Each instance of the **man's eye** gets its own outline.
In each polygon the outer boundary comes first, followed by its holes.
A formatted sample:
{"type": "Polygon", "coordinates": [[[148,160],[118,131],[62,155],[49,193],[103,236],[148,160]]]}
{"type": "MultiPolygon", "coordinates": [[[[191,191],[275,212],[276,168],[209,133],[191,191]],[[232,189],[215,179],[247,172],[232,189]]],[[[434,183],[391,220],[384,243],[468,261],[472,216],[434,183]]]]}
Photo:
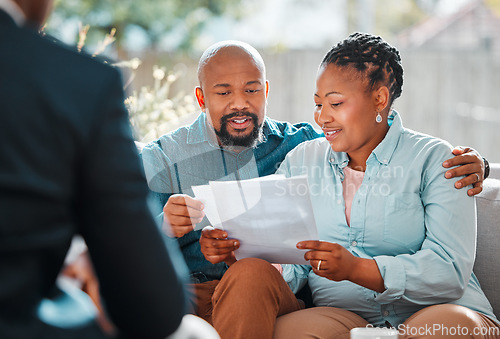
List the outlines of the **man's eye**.
{"type": "Polygon", "coordinates": [[[340,102],[338,103],[332,103],[331,106],[333,107],[337,107],[341,105],[343,103],[340,102]]]}
{"type": "Polygon", "coordinates": [[[319,109],[323,106],[320,104],[315,104],[315,108],[318,109],[319,109]]]}
{"type": "Polygon", "coordinates": [[[231,92],[217,92],[217,95],[227,95],[231,92]]]}
{"type": "Polygon", "coordinates": [[[247,92],[251,93],[255,93],[259,91],[258,89],[248,89],[247,92]]]}

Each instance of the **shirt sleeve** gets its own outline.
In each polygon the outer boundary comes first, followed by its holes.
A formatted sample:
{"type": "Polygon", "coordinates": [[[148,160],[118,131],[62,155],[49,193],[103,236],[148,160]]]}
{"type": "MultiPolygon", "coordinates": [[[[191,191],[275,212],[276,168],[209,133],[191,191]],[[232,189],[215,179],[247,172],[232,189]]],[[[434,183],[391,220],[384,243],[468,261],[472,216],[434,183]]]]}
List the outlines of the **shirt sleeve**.
{"type": "Polygon", "coordinates": [[[441,147],[433,150],[424,169],[420,195],[424,211],[425,237],[420,250],[413,254],[406,254],[394,256],[378,256],[374,258],[384,280],[385,292],[376,294],[375,300],[383,305],[402,298],[416,304],[425,305],[448,302],[459,299],[463,295],[471,276],[475,256],[476,236],[476,223],[475,200],[467,195],[466,189],[458,190],[454,187],[454,180],[445,179],[444,174],[446,170],[440,164],[450,156],[448,147],[441,147]]]}
{"type": "Polygon", "coordinates": [[[150,206],[158,225],[163,229],[164,217],[163,208],[174,191],[174,182],[177,182],[172,175],[172,170],[174,166],[167,155],[163,151],[159,144],[161,141],[155,141],[145,146],[140,154],[142,164],[150,192],[150,206]]]}

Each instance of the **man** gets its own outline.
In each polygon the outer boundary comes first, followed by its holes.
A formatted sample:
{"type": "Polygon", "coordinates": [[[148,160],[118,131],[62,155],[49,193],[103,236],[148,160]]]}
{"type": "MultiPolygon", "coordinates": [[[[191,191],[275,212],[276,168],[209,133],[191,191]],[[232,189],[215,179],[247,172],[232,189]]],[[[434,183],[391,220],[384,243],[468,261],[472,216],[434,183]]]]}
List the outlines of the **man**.
{"type": "MultiPolygon", "coordinates": [[[[265,65],[259,53],[247,44],[234,41],[224,41],[208,48],[201,57],[198,69],[199,86],[195,91],[202,113],[193,124],[176,130],[147,145],[141,152],[149,187],[156,195],[159,209],[172,227],[173,236],[177,237],[190,270],[197,293],[197,314],[212,322],[222,338],[267,337],[272,333],[274,324],[265,323],[271,313],[274,317],[301,307],[285,284],[278,290],[266,291],[266,281],[260,281],[258,276],[244,276],[246,272],[256,272],[247,267],[254,266],[262,270],[273,270],[272,279],[283,280],[274,267],[251,260],[246,260],[247,265],[239,264],[231,267],[231,275],[224,274],[230,264],[236,261],[231,253],[238,248],[238,241],[228,239],[221,254],[220,248],[211,248],[214,238],[226,238],[227,234],[218,230],[204,232],[201,248],[199,240],[201,231],[193,231],[194,226],[199,229],[209,224],[204,216],[202,203],[193,198],[192,186],[207,184],[211,180],[238,180],[273,174],[287,153],[302,141],[313,139],[321,136],[308,124],[292,124],[276,121],[266,117],[266,103],[269,87],[265,74],[265,65]],[[278,309],[273,308],[274,302],[266,302],[273,298],[280,300],[278,309]],[[236,313],[238,322],[230,321],[236,313]],[[259,308],[262,312],[245,312],[259,308]]],[[[451,177],[473,173],[459,181],[462,185],[477,184],[471,195],[481,191],[482,171],[482,161],[475,151],[448,160],[448,167],[462,163],[467,165],[450,170],[451,177]]],[[[465,152],[461,150],[455,150],[458,155],[465,152]]]]}
{"type": "Polygon", "coordinates": [[[101,338],[105,335],[97,328],[89,299],[83,299],[77,289],[66,287],[63,292],[56,284],[56,278],[61,268],[73,235],[80,233],[85,240],[98,277],[105,307],[122,337],[145,338],[163,338],[176,330],[186,310],[185,292],[146,203],[148,192],[130,130],[119,71],[43,38],[36,32],[50,10],[51,0],[0,0],[0,129],[0,320],[0,338],[101,338]]]}

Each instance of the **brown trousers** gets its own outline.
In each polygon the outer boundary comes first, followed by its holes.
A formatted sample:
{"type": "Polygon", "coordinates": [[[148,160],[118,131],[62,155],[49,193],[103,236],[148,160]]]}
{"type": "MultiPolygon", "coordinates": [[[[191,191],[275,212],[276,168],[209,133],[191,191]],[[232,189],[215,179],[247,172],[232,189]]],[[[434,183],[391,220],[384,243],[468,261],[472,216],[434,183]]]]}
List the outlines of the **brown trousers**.
{"type": "Polygon", "coordinates": [[[276,268],[264,260],[252,258],[246,258],[238,261],[229,267],[221,280],[207,282],[193,285],[196,293],[196,314],[212,324],[218,332],[222,339],[236,339],[240,338],[251,339],[272,339],[276,320],[278,316],[302,309],[302,307],[276,268]]]}
{"type": "MultiPolygon", "coordinates": [[[[428,306],[414,314],[398,327],[399,339],[452,338],[491,339],[500,337],[500,326],[488,317],[465,307],[451,304],[428,306]]],[[[277,319],[274,338],[279,339],[298,338],[296,339],[309,338],[327,339],[325,338],[350,339],[350,329],[357,327],[364,327],[369,325],[364,319],[352,312],[332,307],[314,307],[283,315],[277,319]]]]}

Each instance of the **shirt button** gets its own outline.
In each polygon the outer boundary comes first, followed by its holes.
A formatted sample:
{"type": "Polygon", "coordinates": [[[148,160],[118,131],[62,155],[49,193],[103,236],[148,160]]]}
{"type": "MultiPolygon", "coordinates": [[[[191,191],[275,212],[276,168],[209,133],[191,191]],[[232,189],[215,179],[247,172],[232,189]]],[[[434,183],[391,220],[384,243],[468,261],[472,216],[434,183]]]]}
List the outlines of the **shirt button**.
{"type": "Polygon", "coordinates": [[[354,248],[355,247],[357,246],[357,241],[352,241],[351,244],[354,248]]]}
{"type": "Polygon", "coordinates": [[[390,312],[386,310],[386,311],[383,312],[383,314],[385,317],[389,316],[390,312]]]}

